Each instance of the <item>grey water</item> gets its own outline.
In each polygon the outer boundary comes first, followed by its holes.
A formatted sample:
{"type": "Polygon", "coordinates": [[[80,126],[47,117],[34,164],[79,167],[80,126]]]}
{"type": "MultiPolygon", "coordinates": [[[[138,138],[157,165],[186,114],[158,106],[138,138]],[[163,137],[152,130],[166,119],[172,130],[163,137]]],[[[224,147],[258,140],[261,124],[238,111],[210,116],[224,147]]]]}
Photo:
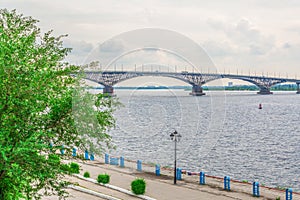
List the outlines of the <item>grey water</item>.
{"type": "Polygon", "coordinates": [[[300,98],[295,92],[276,92],[272,95],[258,95],[254,92],[236,91],[231,92],[213,91],[206,91],[206,95],[198,97],[190,96],[188,91],[178,90],[116,90],[116,95],[124,106],[115,111],[116,127],[110,132],[117,149],[109,151],[111,155],[120,156],[134,160],[140,159],[145,163],[156,163],[162,166],[174,167],[174,143],[170,139],[170,134],[176,130],[182,135],[182,139],[177,145],[177,165],[183,169],[196,172],[203,171],[207,174],[222,177],[226,175],[237,180],[257,181],[268,186],[277,187],[290,187],[300,192],[300,98]],[[260,102],[264,108],[257,109],[260,102]]]}

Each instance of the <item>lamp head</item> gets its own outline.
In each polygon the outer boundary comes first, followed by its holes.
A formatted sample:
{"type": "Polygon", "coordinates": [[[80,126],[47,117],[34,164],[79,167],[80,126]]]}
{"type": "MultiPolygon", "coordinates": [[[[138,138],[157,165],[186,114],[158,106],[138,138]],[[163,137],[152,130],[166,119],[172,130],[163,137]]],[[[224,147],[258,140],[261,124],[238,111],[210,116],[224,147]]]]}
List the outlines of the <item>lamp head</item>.
{"type": "Polygon", "coordinates": [[[174,140],[175,135],[174,134],[176,131],[173,133],[173,131],[170,135],[171,140],[174,140]]]}
{"type": "Polygon", "coordinates": [[[176,130],[174,132],[170,134],[171,141],[172,140],[178,142],[179,142],[182,136],[181,137],[181,133],[180,135],[176,130]]]}

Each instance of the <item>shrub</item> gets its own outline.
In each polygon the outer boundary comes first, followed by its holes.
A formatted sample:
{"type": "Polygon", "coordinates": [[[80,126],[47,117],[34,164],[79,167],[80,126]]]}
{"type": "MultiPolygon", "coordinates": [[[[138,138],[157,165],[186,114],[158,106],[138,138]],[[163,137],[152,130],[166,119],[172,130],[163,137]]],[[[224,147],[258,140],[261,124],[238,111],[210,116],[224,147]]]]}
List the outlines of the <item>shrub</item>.
{"type": "Polygon", "coordinates": [[[280,200],[280,197],[276,197],[276,200],[280,200]]]}
{"type": "Polygon", "coordinates": [[[74,173],[79,174],[80,167],[79,164],[72,162],[70,165],[70,173],[74,173]]]}
{"type": "Polygon", "coordinates": [[[80,167],[77,163],[73,163],[73,162],[69,164],[62,164],[60,167],[60,169],[66,173],[75,173],[79,174],[79,171],[80,167]]]}
{"type": "Polygon", "coordinates": [[[67,164],[62,164],[60,167],[60,169],[66,173],[69,173],[70,171],[70,166],[67,164]]]}
{"type": "Polygon", "coordinates": [[[101,183],[106,184],[110,182],[110,175],[106,174],[99,174],[97,180],[98,183],[101,183]]]}
{"type": "Polygon", "coordinates": [[[132,181],[131,185],[131,189],[133,192],[133,193],[138,195],[140,194],[144,194],[145,192],[146,187],[146,183],[144,179],[134,179],[136,180],[132,181]]]}
{"type": "Polygon", "coordinates": [[[89,172],[85,172],[83,176],[86,178],[90,178],[90,173],[89,172]]]}
{"type": "Polygon", "coordinates": [[[55,166],[60,164],[60,157],[58,155],[54,154],[49,154],[48,156],[48,160],[50,164],[55,166]]]}

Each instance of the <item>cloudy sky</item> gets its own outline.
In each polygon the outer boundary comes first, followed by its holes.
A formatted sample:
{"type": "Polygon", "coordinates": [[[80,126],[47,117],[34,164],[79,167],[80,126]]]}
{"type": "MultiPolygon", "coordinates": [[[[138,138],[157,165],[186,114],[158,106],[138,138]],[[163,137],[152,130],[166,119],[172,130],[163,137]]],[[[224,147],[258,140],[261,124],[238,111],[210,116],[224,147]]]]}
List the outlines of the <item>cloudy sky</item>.
{"type": "MultiPolygon", "coordinates": [[[[201,46],[208,54],[220,72],[252,73],[279,76],[300,77],[300,1],[296,0],[247,0],[243,1],[233,0],[209,0],[204,1],[196,0],[185,1],[173,0],[154,0],[150,1],[132,0],[125,1],[115,0],[106,1],[94,0],[81,1],[77,0],[66,0],[62,1],[54,0],[49,1],[43,0],[1,0],[1,8],[15,9],[22,14],[32,16],[40,21],[39,25],[43,31],[53,29],[55,35],[66,34],[70,35],[65,41],[65,45],[74,49],[67,59],[70,63],[83,64],[88,56],[101,44],[107,40],[122,33],[143,28],[155,28],[171,30],[189,38],[201,46]]],[[[167,59],[167,55],[162,56],[167,59]]]]}

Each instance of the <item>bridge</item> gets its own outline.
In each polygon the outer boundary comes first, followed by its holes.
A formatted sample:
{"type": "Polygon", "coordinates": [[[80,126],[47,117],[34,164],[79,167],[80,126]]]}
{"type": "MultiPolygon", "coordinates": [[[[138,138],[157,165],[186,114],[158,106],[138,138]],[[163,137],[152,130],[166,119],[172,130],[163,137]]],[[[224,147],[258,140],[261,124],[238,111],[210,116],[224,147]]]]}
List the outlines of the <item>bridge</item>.
{"type": "Polygon", "coordinates": [[[113,96],[114,90],[114,85],[123,81],[137,77],[146,76],[159,76],[173,78],[180,80],[192,85],[192,91],[190,94],[194,96],[200,96],[205,95],[202,88],[202,85],[215,80],[224,78],[241,80],[252,83],[258,87],[260,91],[259,90],[258,94],[272,94],[270,88],[275,85],[286,82],[293,82],[297,84],[297,94],[300,94],[300,80],[296,79],[282,78],[274,77],[256,76],[237,75],[231,74],[209,73],[199,73],[189,72],[185,71],[180,73],[174,72],[161,72],[157,71],[153,72],[135,71],[84,71],[85,75],[85,79],[98,83],[104,86],[103,92],[113,96]]]}

